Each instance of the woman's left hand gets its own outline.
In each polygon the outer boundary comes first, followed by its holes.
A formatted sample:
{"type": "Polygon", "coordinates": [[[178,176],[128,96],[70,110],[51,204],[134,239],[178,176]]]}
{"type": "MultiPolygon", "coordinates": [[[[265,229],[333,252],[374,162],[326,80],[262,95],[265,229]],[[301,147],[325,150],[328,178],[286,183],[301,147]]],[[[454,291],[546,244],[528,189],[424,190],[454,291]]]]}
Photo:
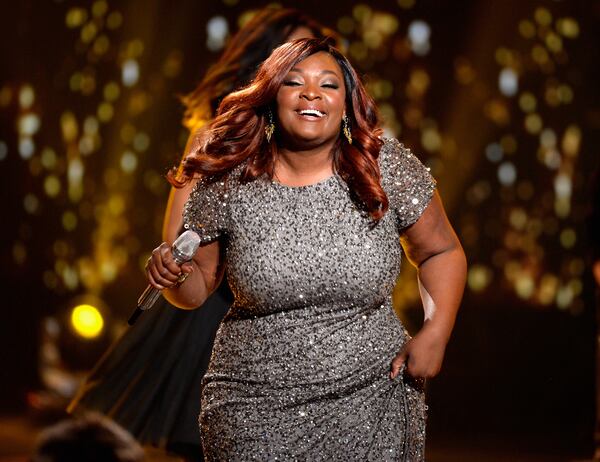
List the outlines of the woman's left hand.
{"type": "Polygon", "coordinates": [[[411,376],[417,378],[431,378],[438,374],[441,368],[447,342],[445,338],[434,330],[424,326],[412,339],[407,342],[399,353],[394,358],[391,363],[390,378],[395,378],[399,373],[402,364],[406,363],[406,367],[405,371],[411,376]]]}

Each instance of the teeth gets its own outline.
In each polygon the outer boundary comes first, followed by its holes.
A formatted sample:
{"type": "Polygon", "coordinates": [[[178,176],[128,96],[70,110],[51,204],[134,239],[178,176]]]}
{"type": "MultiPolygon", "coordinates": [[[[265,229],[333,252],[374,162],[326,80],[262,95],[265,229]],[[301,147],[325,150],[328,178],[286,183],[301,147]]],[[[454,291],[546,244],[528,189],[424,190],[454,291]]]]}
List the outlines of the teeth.
{"type": "Polygon", "coordinates": [[[324,116],[325,114],[317,110],[311,109],[301,110],[300,113],[302,115],[311,115],[315,116],[320,117],[324,116]]]}

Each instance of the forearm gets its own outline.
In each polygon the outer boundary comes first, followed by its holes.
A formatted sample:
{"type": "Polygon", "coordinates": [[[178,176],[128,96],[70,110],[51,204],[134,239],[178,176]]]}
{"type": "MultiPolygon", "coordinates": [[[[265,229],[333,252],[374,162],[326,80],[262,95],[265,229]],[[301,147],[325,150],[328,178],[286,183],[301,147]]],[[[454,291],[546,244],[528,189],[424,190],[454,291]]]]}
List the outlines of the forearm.
{"type": "Polygon", "coordinates": [[[424,261],[418,268],[418,274],[422,300],[425,312],[425,322],[423,328],[437,333],[446,343],[449,339],[452,331],[463,294],[466,280],[466,260],[463,250],[458,242],[456,245],[439,254],[433,256],[424,261]]]}
{"type": "Polygon", "coordinates": [[[209,296],[209,292],[205,278],[196,264],[192,261],[193,270],[182,283],[171,288],[163,289],[162,294],[170,303],[179,308],[189,310],[195,309],[201,306],[209,296]]]}

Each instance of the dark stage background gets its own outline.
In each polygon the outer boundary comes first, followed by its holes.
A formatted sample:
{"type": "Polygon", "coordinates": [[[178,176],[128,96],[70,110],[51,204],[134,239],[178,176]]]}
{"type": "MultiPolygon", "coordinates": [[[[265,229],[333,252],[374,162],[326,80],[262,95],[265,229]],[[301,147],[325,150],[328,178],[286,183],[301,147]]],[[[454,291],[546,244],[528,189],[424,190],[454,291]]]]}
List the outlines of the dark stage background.
{"type": "MultiPolygon", "coordinates": [[[[345,37],[346,52],[365,78],[384,115],[387,133],[397,136],[431,167],[452,221],[463,242],[470,264],[468,287],[442,372],[428,384],[430,460],[449,460],[454,448],[498,454],[511,461],[530,453],[546,460],[592,457],[595,410],[595,318],[594,287],[589,268],[591,237],[584,231],[592,173],[599,166],[600,1],[504,0],[445,1],[405,0],[375,2],[310,0],[301,3],[281,2],[284,6],[298,6],[345,37]]],[[[177,95],[191,90],[218,55],[229,33],[265,2],[228,0],[210,2],[29,0],[1,6],[0,35],[3,44],[0,89],[0,153],[2,329],[0,406],[3,416],[34,416],[36,389],[68,395],[74,385],[71,373],[89,368],[119,331],[144,286],[143,263],[160,239],[160,226],[168,192],[164,173],[179,160],[187,136],[177,95]],[[72,308],[83,302],[98,308],[104,327],[94,338],[84,339],[70,327],[72,308]]],[[[414,333],[422,319],[413,271],[407,267],[394,295],[399,314],[414,333]]]]}

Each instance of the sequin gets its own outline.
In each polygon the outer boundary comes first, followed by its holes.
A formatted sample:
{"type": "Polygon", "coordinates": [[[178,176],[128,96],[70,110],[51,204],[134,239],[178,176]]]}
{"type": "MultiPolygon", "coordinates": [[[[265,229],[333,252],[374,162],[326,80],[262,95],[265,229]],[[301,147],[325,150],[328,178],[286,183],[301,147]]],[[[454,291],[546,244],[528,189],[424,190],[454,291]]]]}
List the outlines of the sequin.
{"type": "Polygon", "coordinates": [[[410,336],[393,312],[391,294],[399,273],[402,251],[398,235],[420,217],[433,195],[435,181],[418,159],[396,139],[385,139],[379,158],[383,186],[391,208],[377,225],[352,200],[348,187],[337,174],[309,186],[287,187],[265,177],[243,184],[238,181],[241,168],[234,169],[224,180],[201,179],[186,205],[184,215],[185,226],[197,231],[204,242],[223,239],[228,279],[236,300],[218,329],[209,368],[202,382],[202,411],[199,420],[206,461],[286,460],[337,461],[418,461],[424,458],[426,407],[423,391],[402,373],[396,379],[389,379],[390,362],[410,336]]]}

